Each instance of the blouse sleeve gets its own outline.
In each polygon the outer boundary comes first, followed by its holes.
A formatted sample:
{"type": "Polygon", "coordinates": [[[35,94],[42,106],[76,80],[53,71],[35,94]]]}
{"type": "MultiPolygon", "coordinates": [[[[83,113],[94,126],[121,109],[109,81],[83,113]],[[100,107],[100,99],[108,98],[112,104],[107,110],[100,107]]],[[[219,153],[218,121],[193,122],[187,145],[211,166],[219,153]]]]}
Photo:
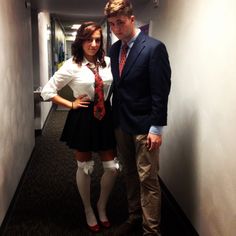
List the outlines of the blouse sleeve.
{"type": "Polygon", "coordinates": [[[69,83],[72,79],[73,78],[72,73],[71,67],[69,61],[66,61],[59,70],[55,72],[55,73],[46,84],[43,88],[41,94],[41,95],[44,100],[48,100],[52,98],[57,95],[57,92],[62,89],[65,85],[69,83]]]}

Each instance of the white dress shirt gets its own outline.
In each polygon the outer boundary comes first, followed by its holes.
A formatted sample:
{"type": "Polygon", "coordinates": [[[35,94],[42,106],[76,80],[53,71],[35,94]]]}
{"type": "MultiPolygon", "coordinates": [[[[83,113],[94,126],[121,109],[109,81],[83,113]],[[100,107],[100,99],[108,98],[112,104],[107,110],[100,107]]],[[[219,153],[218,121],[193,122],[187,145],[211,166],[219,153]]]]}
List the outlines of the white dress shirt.
{"type": "MultiPolygon", "coordinates": [[[[93,73],[87,66],[89,62],[85,57],[81,66],[75,63],[71,57],[70,59],[66,60],[62,66],[55,73],[50,79],[47,83],[42,90],[41,95],[44,100],[48,100],[52,98],[57,95],[58,91],[62,89],[66,84],[71,88],[73,92],[73,96],[76,98],[83,94],[87,94],[89,98],[93,101],[94,99],[94,89],[95,77],[93,73]]],[[[110,62],[110,58],[105,56],[106,68],[99,67],[99,74],[104,84],[104,99],[107,99],[112,82],[113,79],[111,71],[110,62]]]]}

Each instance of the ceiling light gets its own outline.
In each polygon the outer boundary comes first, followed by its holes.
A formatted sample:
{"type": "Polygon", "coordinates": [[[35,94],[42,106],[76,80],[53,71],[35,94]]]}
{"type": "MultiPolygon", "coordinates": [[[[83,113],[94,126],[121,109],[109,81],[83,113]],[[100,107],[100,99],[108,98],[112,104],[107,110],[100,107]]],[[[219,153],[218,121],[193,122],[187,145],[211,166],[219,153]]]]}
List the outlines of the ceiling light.
{"type": "Polygon", "coordinates": [[[73,24],[71,27],[71,29],[76,29],[76,30],[82,25],[80,24],[73,24]]]}
{"type": "Polygon", "coordinates": [[[74,32],[72,32],[71,35],[75,37],[77,33],[76,31],[74,32]]]}

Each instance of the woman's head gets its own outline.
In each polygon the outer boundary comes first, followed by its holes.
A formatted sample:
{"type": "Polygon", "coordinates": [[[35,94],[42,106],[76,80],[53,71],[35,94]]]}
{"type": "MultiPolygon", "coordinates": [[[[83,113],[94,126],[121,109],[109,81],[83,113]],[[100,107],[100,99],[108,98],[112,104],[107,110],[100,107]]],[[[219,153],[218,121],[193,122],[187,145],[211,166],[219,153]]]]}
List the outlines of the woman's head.
{"type": "Polygon", "coordinates": [[[75,40],[72,45],[72,53],[74,61],[79,64],[82,62],[84,57],[88,59],[90,61],[95,61],[99,60],[102,66],[106,65],[105,64],[104,58],[103,39],[102,31],[101,26],[94,22],[84,22],[77,31],[77,34],[75,40]]]}

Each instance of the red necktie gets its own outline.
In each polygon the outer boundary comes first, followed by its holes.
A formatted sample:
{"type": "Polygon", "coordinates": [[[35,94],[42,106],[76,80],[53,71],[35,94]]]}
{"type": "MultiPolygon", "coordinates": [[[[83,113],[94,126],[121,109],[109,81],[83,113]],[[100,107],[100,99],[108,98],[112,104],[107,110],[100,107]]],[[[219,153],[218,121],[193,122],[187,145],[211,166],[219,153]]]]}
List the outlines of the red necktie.
{"type": "Polygon", "coordinates": [[[87,65],[90,70],[94,73],[95,77],[95,81],[94,102],[94,114],[95,118],[99,119],[100,120],[104,117],[105,113],[104,97],[103,86],[103,81],[99,75],[98,70],[98,66],[94,67],[92,67],[92,64],[88,63],[87,65]]]}
{"type": "Polygon", "coordinates": [[[126,61],[126,55],[128,50],[128,46],[126,43],[122,46],[120,58],[119,69],[119,75],[121,76],[123,69],[124,66],[126,61]]]}

